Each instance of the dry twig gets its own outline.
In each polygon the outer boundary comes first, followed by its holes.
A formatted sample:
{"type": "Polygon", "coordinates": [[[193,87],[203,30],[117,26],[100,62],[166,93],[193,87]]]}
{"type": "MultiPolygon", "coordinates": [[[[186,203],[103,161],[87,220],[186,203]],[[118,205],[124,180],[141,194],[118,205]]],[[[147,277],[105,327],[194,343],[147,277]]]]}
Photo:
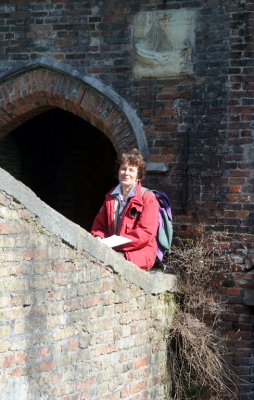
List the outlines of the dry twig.
{"type": "Polygon", "coordinates": [[[171,267],[178,277],[179,287],[179,294],[177,298],[177,309],[168,340],[169,368],[171,375],[173,400],[195,399],[210,400],[236,399],[236,388],[232,379],[232,373],[227,362],[229,353],[227,337],[223,336],[218,330],[218,321],[226,306],[214,293],[217,274],[229,268],[230,264],[225,252],[224,237],[212,235],[208,238],[202,238],[198,240],[179,241],[179,245],[174,247],[171,262],[171,267]]]}

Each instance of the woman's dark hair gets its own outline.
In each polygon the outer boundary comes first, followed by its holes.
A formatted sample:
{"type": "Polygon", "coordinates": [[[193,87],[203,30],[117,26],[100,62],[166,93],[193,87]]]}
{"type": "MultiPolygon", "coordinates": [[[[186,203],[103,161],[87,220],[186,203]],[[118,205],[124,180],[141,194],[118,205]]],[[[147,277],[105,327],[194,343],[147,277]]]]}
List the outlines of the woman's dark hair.
{"type": "Polygon", "coordinates": [[[146,171],[146,164],[142,155],[135,147],[134,149],[130,150],[127,152],[122,154],[119,159],[119,165],[126,164],[137,167],[138,169],[138,178],[141,182],[145,177],[146,171]]]}

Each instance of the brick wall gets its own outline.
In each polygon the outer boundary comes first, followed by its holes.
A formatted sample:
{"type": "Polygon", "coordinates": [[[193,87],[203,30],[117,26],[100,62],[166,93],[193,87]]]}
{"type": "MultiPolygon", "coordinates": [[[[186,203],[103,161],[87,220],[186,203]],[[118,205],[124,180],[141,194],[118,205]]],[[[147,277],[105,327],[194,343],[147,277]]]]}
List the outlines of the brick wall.
{"type": "MultiPolygon", "coordinates": [[[[253,4],[251,0],[166,1],[155,0],[138,2],[133,0],[85,1],[59,0],[43,1],[21,0],[17,2],[5,1],[0,3],[1,26],[0,73],[5,76],[10,69],[33,61],[39,57],[46,57],[52,62],[59,62],[78,71],[79,76],[89,74],[112,89],[134,109],[143,125],[149,149],[150,162],[170,162],[170,169],[166,173],[149,175],[146,185],[164,189],[172,199],[176,235],[186,236],[214,231],[228,231],[232,257],[235,265],[233,275],[221,277],[220,291],[231,306],[225,324],[231,334],[241,331],[234,363],[247,383],[241,383],[243,400],[253,398],[253,271],[254,259],[253,238],[253,168],[254,164],[253,141],[253,4]],[[174,9],[186,7],[197,9],[195,50],[193,56],[194,76],[166,79],[135,79],[132,72],[133,65],[132,48],[132,24],[134,16],[139,12],[174,9]]],[[[1,95],[1,134],[6,134],[23,121],[21,117],[28,118],[39,112],[41,106],[58,106],[65,109],[70,91],[64,84],[55,97],[47,86],[43,96],[27,97],[25,76],[21,74],[14,88],[21,94],[15,107],[7,99],[14,86],[3,85],[1,95]]],[[[113,133],[115,128],[98,120],[98,112],[94,110],[94,95],[90,92],[91,104],[81,111],[75,106],[71,110],[82,118],[88,119],[108,136],[117,150],[123,148],[126,142],[113,133]]]]}
{"type": "Polygon", "coordinates": [[[1,399],[60,399],[64,400],[85,399],[103,400],[110,399],[164,399],[170,382],[167,373],[166,333],[171,324],[173,305],[170,295],[167,291],[173,289],[173,281],[169,279],[166,285],[154,276],[137,269],[133,264],[127,262],[118,254],[107,248],[80,228],[45,205],[27,188],[2,171],[0,199],[0,290],[0,335],[1,399]],[[54,231],[64,231],[62,237],[47,230],[47,225],[54,231]],[[22,202],[32,206],[27,208],[22,202]]]}
{"type": "MultiPolygon", "coordinates": [[[[0,70],[3,74],[7,69],[43,56],[55,61],[60,61],[84,74],[90,74],[113,89],[133,107],[143,123],[149,147],[150,159],[155,162],[169,162],[171,169],[166,175],[150,177],[149,184],[159,186],[170,193],[176,217],[175,221],[180,230],[189,234],[195,224],[198,230],[227,229],[238,243],[240,249],[243,236],[248,248],[252,247],[252,206],[253,200],[251,196],[253,155],[250,147],[253,141],[252,112],[252,36],[253,4],[247,1],[181,1],[131,1],[127,2],[110,0],[106,2],[80,1],[51,1],[45,2],[37,1],[1,2],[0,10],[3,23],[0,28],[1,41],[0,70]],[[193,56],[194,76],[171,79],[135,79],[132,72],[133,65],[132,48],[132,24],[134,15],[140,12],[181,8],[194,8],[197,12],[195,50],[193,56]]],[[[35,112],[38,100],[31,98],[30,102],[35,112]]],[[[115,148],[120,144],[111,135],[115,148]]],[[[79,111],[73,107],[73,112],[80,116],[79,111]]],[[[90,93],[91,100],[94,94],[90,93]]]]}

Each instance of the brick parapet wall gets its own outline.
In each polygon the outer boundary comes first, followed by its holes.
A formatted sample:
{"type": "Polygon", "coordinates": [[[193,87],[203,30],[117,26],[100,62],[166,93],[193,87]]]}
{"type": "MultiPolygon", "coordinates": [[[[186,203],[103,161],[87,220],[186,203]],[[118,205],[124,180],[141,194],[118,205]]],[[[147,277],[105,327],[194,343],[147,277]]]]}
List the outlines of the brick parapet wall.
{"type": "Polygon", "coordinates": [[[169,277],[167,282],[138,269],[84,231],[45,205],[28,189],[2,171],[0,199],[0,276],[1,284],[0,307],[0,336],[1,398],[26,400],[44,398],[68,400],[81,399],[164,399],[170,384],[167,374],[167,331],[171,324],[174,306],[170,294],[176,286],[173,277],[169,277]],[[31,210],[22,203],[31,204],[31,210]],[[76,244],[71,242],[76,237],[76,244]]]}

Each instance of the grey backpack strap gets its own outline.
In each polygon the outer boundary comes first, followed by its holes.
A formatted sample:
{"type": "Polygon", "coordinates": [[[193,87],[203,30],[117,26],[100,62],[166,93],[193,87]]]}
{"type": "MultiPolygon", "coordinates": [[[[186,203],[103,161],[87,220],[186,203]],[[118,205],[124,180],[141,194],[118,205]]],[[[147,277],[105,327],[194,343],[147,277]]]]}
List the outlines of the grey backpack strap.
{"type": "Polygon", "coordinates": [[[147,188],[142,186],[141,188],[142,196],[143,196],[146,191],[149,191],[155,196],[153,192],[153,190],[147,188]]]}
{"type": "Polygon", "coordinates": [[[146,191],[150,189],[147,188],[142,186],[141,188],[142,196],[143,196],[146,191]]]}

